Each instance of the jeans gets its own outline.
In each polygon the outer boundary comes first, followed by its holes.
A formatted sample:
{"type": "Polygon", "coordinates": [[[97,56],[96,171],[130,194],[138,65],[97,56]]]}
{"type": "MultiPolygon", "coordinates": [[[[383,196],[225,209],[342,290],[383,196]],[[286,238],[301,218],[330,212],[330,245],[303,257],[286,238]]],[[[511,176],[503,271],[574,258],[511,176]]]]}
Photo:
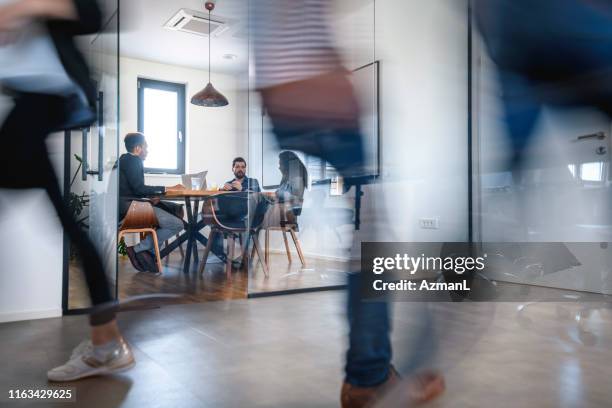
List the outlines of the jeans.
{"type": "MultiPolygon", "coordinates": [[[[368,387],[382,384],[388,378],[392,354],[390,336],[389,306],[386,301],[369,302],[363,299],[361,293],[361,272],[350,274],[348,280],[347,316],[349,325],[349,347],[346,354],[345,381],[355,386],[368,387]]],[[[335,167],[348,183],[352,180],[357,180],[363,175],[364,159],[362,135],[358,129],[338,129],[322,127],[314,128],[300,120],[272,118],[276,137],[281,149],[295,150],[324,159],[335,167]]]]}
{"type": "Polygon", "coordinates": [[[364,387],[370,387],[383,383],[388,377],[392,354],[390,338],[389,334],[391,329],[389,315],[389,306],[387,301],[365,301],[361,295],[361,272],[348,274],[348,295],[347,314],[349,325],[349,348],[346,354],[345,381],[355,386],[364,387]]]}
{"type": "MultiPolygon", "coordinates": [[[[14,107],[0,129],[0,139],[5,153],[0,161],[0,188],[18,189],[37,188],[45,189],[65,231],[71,241],[76,247],[82,263],[91,301],[94,306],[100,306],[114,301],[102,261],[94,245],[75,220],[67,206],[59,186],[56,174],[49,158],[45,140],[47,136],[53,129],[57,129],[65,121],[65,102],[61,97],[47,95],[27,94],[16,98],[14,107]]],[[[101,311],[94,311],[90,316],[90,323],[94,326],[103,325],[115,319],[115,312],[113,308],[108,308],[101,311]]],[[[31,254],[36,257],[36,251],[31,254]]]]}
{"type": "MultiPolygon", "coordinates": [[[[156,216],[159,223],[159,227],[156,232],[160,243],[165,241],[180,233],[184,227],[182,220],[162,209],[157,207],[153,207],[156,216]]],[[[154,251],[154,244],[151,236],[147,235],[146,239],[142,241],[134,247],[134,251],[138,253],[146,250],[150,251],[154,251]]]]}

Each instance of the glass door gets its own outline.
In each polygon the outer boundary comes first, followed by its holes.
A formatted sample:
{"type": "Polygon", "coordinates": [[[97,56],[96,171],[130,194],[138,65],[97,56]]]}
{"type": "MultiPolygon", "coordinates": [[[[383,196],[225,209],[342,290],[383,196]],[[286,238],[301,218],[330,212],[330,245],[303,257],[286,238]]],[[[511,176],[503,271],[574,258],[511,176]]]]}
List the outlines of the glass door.
{"type": "MultiPolygon", "coordinates": [[[[70,160],[70,172],[65,175],[70,178],[68,185],[68,197],[74,215],[96,246],[102,258],[107,275],[112,287],[113,296],[116,296],[117,284],[118,173],[117,165],[118,153],[119,115],[118,111],[119,85],[119,0],[105,0],[100,2],[104,15],[104,24],[100,33],[81,39],[81,50],[85,55],[91,71],[91,76],[97,87],[97,100],[98,120],[88,128],[70,132],[70,143],[66,144],[66,160],[70,160]]],[[[83,272],[79,260],[79,255],[71,249],[65,251],[65,257],[64,310],[68,312],[88,308],[90,302],[83,272]]]]}
{"type": "Polygon", "coordinates": [[[475,81],[474,100],[475,147],[474,152],[474,238],[488,246],[492,243],[505,243],[504,250],[496,253],[496,280],[548,287],[608,294],[612,293],[609,267],[612,254],[609,243],[612,239],[612,220],[609,209],[612,202],[612,179],[610,169],[610,119],[594,109],[560,109],[544,105],[523,154],[522,166],[509,166],[510,144],[507,131],[496,66],[477,39],[473,69],[475,81]]]}

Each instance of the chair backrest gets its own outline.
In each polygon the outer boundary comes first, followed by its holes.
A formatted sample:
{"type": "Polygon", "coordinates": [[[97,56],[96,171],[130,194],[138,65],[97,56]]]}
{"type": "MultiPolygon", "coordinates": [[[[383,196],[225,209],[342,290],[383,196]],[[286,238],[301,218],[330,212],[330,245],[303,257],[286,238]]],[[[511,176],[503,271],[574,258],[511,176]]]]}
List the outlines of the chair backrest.
{"type": "Polygon", "coordinates": [[[262,199],[260,193],[252,192],[231,192],[233,193],[222,194],[217,197],[205,200],[202,210],[202,215],[205,222],[206,223],[228,231],[243,231],[250,228],[258,205],[262,199]]]}
{"type": "Polygon", "coordinates": [[[281,196],[283,202],[287,203],[287,212],[291,212],[296,217],[301,215],[304,199],[304,195],[306,187],[304,181],[301,177],[297,176],[282,183],[277,191],[277,195],[281,196]]]}
{"type": "Polygon", "coordinates": [[[199,173],[189,174],[185,174],[181,176],[183,186],[184,185],[188,190],[192,189],[192,178],[198,178],[202,180],[202,182],[200,190],[204,191],[205,190],[207,189],[207,182],[206,178],[208,171],[203,171],[199,173]]]}
{"type": "Polygon", "coordinates": [[[156,228],[160,225],[150,202],[142,201],[132,201],[127,213],[120,226],[120,230],[150,228],[156,228]]]}

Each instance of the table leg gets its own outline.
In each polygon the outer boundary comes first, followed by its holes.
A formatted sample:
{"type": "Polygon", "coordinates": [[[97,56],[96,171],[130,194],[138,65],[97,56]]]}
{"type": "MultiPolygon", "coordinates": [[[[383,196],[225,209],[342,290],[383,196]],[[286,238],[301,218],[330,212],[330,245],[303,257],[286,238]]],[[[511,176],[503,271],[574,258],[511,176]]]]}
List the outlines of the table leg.
{"type": "Polygon", "coordinates": [[[187,243],[183,269],[184,274],[188,274],[191,260],[191,255],[193,248],[194,243],[194,239],[192,231],[193,221],[193,213],[192,209],[191,200],[189,197],[185,197],[186,212],[188,220],[188,224],[186,228],[187,238],[188,243],[187,243]]]}
{"type": "Polygon", "coordinates": [[[199,257],[198,253],[197,242],[198,242],[196,236],[199,231],[198,231],[197,227],[198,221],[199,205],[200,201],[196,198],[194,202],[192,218],[193,223],[191,224],[193,239],[193,251],[194,265],[198,265],[199,261],[199,257]]]}

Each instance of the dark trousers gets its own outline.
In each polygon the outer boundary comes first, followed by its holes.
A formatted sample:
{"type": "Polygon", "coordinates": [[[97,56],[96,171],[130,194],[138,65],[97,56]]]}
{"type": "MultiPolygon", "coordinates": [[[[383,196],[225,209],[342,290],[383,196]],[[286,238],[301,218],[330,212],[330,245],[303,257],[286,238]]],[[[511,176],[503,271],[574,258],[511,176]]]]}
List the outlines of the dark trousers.
{"type": "MultiPolygon", "coordinates": [[[[46,191],[66,233],[77,249],[82,262],[91,300],[94,306],[99,306],[113,301],[110,288],[100,256],[88,236],[77,224],[65,202],[59,186],[57,177],[49,158],[45,140],[48,134],[60,127],[66,116],[64,99],[54,96],[29,94],[18,96],[15,100],[15,105],[0,129],[0,142],[3,146],[4,152],[0,165],[0,188],[17,189],[41,188],[46,191]]],[[[91,313],[90,323],[95,326],[108,323],[116,317],[113,308],[91,313]]]]}
{"type": "MultiPolygon", "coordinates": [[[[362,295],[362,286],[366,281],[361,272],[349,274],[348,287],[347,315],[349,326],[349,347],[346,354],[345,381],[355,386],[366,387],[378,385],[388,378],[392,354],[390,335],[389,306],[387,301],[374,302],[366,301],[362,295]]],[[[281,149],[294,150],[324,159],[334,167],[344,177],[347,184],[358,183],[364,173],[365,162],[364,158],[362,134],[358,129],[337,128],[320,123],[313,126],[312,122],[306,123],[302,119],[280,118],[272,118],[275,135],[281,149]]]]}

